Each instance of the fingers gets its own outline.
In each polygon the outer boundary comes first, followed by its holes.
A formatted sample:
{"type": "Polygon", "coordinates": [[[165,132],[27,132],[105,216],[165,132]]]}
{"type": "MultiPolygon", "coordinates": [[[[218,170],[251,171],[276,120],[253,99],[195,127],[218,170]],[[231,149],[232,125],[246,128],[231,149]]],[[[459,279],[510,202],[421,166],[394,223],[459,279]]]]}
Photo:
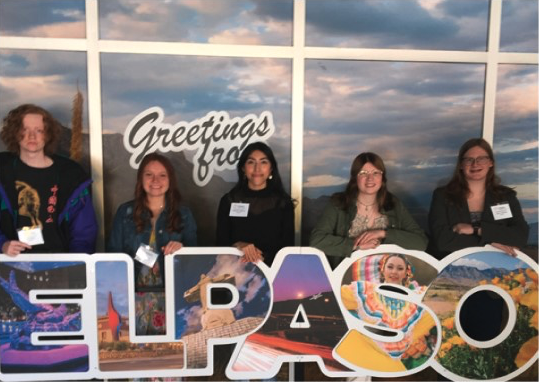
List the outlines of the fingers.
{"type": "Polygon", "coordinates": [[[260,250],[252,244],[247,244],[241,247],[241,249],[244,254],[244,255],[241,260],[243,262],[254,262],[263,261],[262,251],[260,250]]]}
{"type": "Polygon", "coordinates": [[[515,257],[517,256],[517,252],[516,251],[518,248],[498,243],[492,242],[494,243],[491,243],[492,246],[499,249],[512,256],[515,257]]]}
{"type": "Polygon", "coordinates": [[[471,224],[465,223],[459,223],[454,226],[453,226],[452,230],[454,233],[468,235],[472,235],[474,232],[473,226],[471,224]]]}
{"type": "Polygon", "coordinates": [[[377,239],[373,239],[368,241],[362,241],[360,244],[356,239],[356,243],[354,245],[354,250],[360,249],[362,250],[373,249],[377,247],[381,244],[381,241],[377,239]]]}
{"type": "Polygon", "coordinates": [[[174,241],[170,241],[168,244],[161,248],[164,254],[165,255],[169,255],[177,251],[183,247],[182,243],[180,242],[174,241]]]}
{"type": "Polygon", "coordinates": [[[375,239],[376,240],[372,240],[360,246],[362,250],[363,249],[365,250],[368,249],[373,249],[379,246],[380,245],[380,241],[375,239]]]}
{"type": "Polygon", "coordinates": [[[16,240],[12,240],[4,243],[2,247],[2,252],[7,255],[11,256],[15,256],[20,254],[20,253],[24,251],[32,248],[31,246],[25,243],[16,240]]]}
{"type": "Polygon", "coordinates": [[[263,261],[263,258],[261,254],[260,255],[256,255],[250,254],[249,255],[245,254],[244,255],[241,259],[242,262],[254,262],[263,261]]]}
{"type": "Polygon", "coordinates": [[[365,232],[358,237],[355,242],[356,246],[362,247],[361,246],[368,243],[372,241],[372,238],[366,234],[368,233],[366,232],[365,232]]]}
{"type": "Polygon", "coordinates": [[[381,244],[381,239],[380,235],[378,231],[366,231],[357,238],[354,243],[354,249],[360,249],[364,250],[369,249],[373,249],[377,247],[381,244]]]}
{"type": "Polygon", "coordinates": [[[371,230],[365,232],[358,237],[358,240],[360,240],[360,243],[364,243],[376,240],[380,243],[383,238],[385,238],[385,231],[383,230],[371,230]]]}

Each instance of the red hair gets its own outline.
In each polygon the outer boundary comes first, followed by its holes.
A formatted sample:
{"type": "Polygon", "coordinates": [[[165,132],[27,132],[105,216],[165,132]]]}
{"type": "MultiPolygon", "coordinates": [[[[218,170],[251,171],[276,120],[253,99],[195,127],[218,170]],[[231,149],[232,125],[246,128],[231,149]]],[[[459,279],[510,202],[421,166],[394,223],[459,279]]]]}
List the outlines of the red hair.
{"type": "Polygon", "coordinates": [[[11,110],[3,120],[2,130],[0,134],[2,140],[7,147],[7,150],[13,153],[20,154],[20,148],[19,143],[22,138],[23,118],[29,114],[37,114],[42,116],[45,130],[45,144],[44,151],[46,155],[51,155],[55,152],[60,136],[62,129],[61,125],[48,111],[41,107],[33,104],[23,104],[11,110]]]}

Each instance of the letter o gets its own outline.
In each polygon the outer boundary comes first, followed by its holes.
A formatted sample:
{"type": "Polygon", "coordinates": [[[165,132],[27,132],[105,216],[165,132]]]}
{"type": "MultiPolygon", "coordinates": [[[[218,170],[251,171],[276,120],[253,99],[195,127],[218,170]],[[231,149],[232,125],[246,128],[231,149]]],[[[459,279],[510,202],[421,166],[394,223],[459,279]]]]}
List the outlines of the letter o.
{"type": "MultiPolygon", "coordinates": [[[[470,248],[453,253],[441,262],[442,270],[438,276],[430,285],[423,299],[423,303],[435,312],[442,325],[442,339],[441,345],[432,365],[439,373],[452,380],[469,379],[511,379],[523,372],[537,359],[538,329],[537,310],[537,264],[520,252],[516,258],[499,251],[485,248],[470,248]],[[497,293],[507,307],[508,315],[505,325],[495,337],[482,341],[475,340],[463,329],[459,316],[467,300],[477,293],[486,291],[497,293]]],[[[471,306],[480,310],[482,306],[471,306]]],[[[488,317],[484,317],[487,325],[488,317]]]]}

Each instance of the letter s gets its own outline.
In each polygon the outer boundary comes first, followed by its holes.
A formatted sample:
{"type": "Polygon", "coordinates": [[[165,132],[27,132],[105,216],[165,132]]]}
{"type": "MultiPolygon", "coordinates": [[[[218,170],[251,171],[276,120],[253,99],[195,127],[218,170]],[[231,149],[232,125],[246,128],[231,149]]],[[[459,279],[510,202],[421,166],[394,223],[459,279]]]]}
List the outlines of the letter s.
{"type": "MultiPolygon", "coordinates": [[[[426,288],[414,280],[413,264],[431,268],[425,261],[410,255],[413,251],[407,251],[393,245],[392,252],[381,252],[377,250],[375,254],[361,256],[352,263],[343,275],[341,290],[341,301],[350,314],[348,321],[354,329],[350,330],[335,349],[336,358],[344,364],[358,371],[365,371],[369,374],[382,377],[392,377],[410,375],[428,366],[428,362],[434,355],[439,343],[439,330],[435,315],[419,301],[426,288]],[[389,279],[385,270],[397,266],[401,272],[399,276],[396,272],[395,279],[389,279]]],[[[430,269],[433,276],[438,272],[434,269],[430,269]]],[[[350,261],[342,263],[343,268],[348,265],[350,261]]]]}

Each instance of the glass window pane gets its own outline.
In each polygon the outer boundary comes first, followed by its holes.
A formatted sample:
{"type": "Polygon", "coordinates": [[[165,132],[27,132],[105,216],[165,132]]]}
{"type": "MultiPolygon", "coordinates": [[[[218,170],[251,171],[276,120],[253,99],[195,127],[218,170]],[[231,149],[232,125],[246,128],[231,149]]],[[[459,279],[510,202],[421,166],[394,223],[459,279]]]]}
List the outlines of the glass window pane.
{"type": "Polygon", "coordinates": [[[498,89],[496,103],[494,146],[497,162],[497,173],[500,177],[503,184],[515,188],[526,219],[530,227],[529,243],[537,245],[538,241],[538,103],[538,82],[537,65],[499,65],[498,89]]]}
{"type": "Polygon", "coordinates": [[[348,180],[351,162],[360,152],[373,151],[383,158],[387,168],[389,190],[400,198],[421,225],[425,228],[432,193],[435,187],[448,180],[453,170],[459,147],[467,138],[481,136],[485,67],[477,64],[451,64],[309,60],[306,65],[306,77],[303,191],[303,244],[307,244],[309,234],[331,194],[343,190],[348,180]]]}
{"type": "Polygon", "coordinates": [[[538,52],[538,2],[535,0],[504,0],[502,4],[502,15],[500,41],[500,51],[509,52],[538,52]]]}
{"type": "Polygon", "coordinates": [[[215,0],[169,1],[121,0],[108,0],[99,2],[100,22],[100,35],[102,39],[187,42],[258,45],[291,45],[293,9],[292,0],[215,0]]]}
{"type": "Polygon", "coordinates": [[[141,119],[139,115],[148,109],[156,106],[162,109],[162,121],[147,122],[148,130],[153,126],[164,134],[163,124],[170,124],[170,130],[179,133],[175,143],[169,139],[165,141],[155,134],[151,144],[160,145],[158,152],[164,153],[173,161],[184,201],[192,210],[198,226],[199,245],[214,245],[215,225],[219,200],[237,181],[235,149],[239,144],[230,141],[236,134],[240,142],[259,140],[269,135],[268,143],[274,151],[286,189],[290,191],[290,143],[291,105],[291,61],[287,59],[254,59],[139,55],[133,54],[102,54],[103,149],[104,157],[105,212],[106,232],[110,229],[112,218],[119,204],[132,199],[136,180],[136,171],[129,163],[132,157],[124,141],[129,122],[141,119]],[[231,123],[216,117],[209,123],[208,112],[225,112],[232,118],[243,118],[247,116],[260,116],[265,112],[272,113],[275,130],[273,134],[259,135],[260,129],[251,130],[250,123],[240,131],[231,123]],[[199,125],[208,122],[204,137],[197,135],[192,142],[178,148],[187,133],[182,133],[180,127],[197,120],[199,125]],[[209,168],[215,168],[213,175],[206,178],[207,183],[201,186],[199,172],[194,169],[209,168]],[[216,164],[223,158],[229,158],[232,169],[215,169],[216,164]]]}
{"type": "MultiPolygon", "coordinates": [[[[83,131],[81,163],[86,170],[90,171],[89,156],[87,90],[87,80],[86,53],[80,52],[36,51],[28,50],[0,50],[0,115],[3,119],[10,110],[22,104],[33,103],[46,108],[65,128],[58,149],[59,153],[69,157],[70,153],[73,101],[78,89],[81,93],[83,98],[83,114],[82,121],[83,131]]],[[[0,151],[5,150],[5,145],[0,139],[0,151]]]]}
{"type": "Polygon", "coordinates": [[[85,16],[85,0],[2,0],[0,3],[0,35],[5,36],[32,37],[80,38],[85,38],[86,31],[85,16]]]}
{"type": "Polygon", "coordinates": [[[486,47],[489,7],[488,0],[442,0],[438,1],[384,0],[307,0],[306,17],[306,46],[322,46],[364,48],[386,48],[431,49],[484,51],[486,47]]]}

